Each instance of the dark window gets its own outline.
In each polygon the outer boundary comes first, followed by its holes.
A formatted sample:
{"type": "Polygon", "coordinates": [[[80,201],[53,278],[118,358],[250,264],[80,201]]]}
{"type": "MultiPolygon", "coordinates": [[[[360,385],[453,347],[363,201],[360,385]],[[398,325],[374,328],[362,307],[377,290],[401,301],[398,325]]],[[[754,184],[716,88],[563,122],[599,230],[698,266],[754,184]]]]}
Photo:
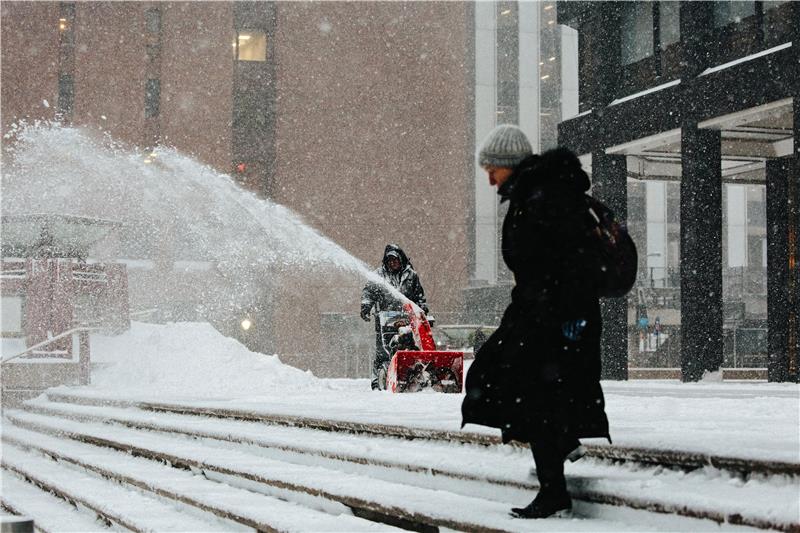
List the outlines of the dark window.
{"type": "Polygon", "coordinates": [[[68,114],[72,113],[74,102],[74,84],[73,77],[68,74],[61,74],[59,78],[58,107],[59,111],[64,114],[68,114]]]}
{"type": "Polygon", "coordinates": [[[145,27],[147,32],[155,34],[161,32],[161,14],[160,10],[156,8],[151,8],[153,9],[148,9],[145,13],[145,27]]]}
{"type": "Polygon", "coordinates": [[[763,4],[763,27],[764,45],[767,47],[772,47],[790,40],[795,27],[792,21],[796,19],[792,15],[792,10],[797,8],[786,1],[765,1],[763,4]]]}
{"type": "Polygon", "coordinates": [[[622,13],[621,28],[621,58],[623,66],[632,64],[653,55],[654,51],[653,43],[654,39],[653,6],[650,2],[630,2],[624,4],[622,13]]]}
{"type": "Polygon", "coordinates": [[[497,82],[496,107],[496,122],[514,124],[518,123],[519,89],[519,48],[518,9],[517,2],[497,2],[496,63],[496,78],[497,82]]]}
{"type": "Polygon", "coordinates": [[[160,95],[160,80],[156,79],[148,79],[146,84],[145,97],[145,117],[148,118],[156,117],[159,115],[160,95]]]}
{"type": "Polygon", "coordinates": [[[157,61],[159,59],[160,51],[160,45],[146,45],[146,53],[148,61],[153,62],[157,61]]]}
{"type": "Polygon", "coordinates": [[[793,0],[764,0],[763,3],[763,9],[765,12],[774,9],[781,7],[782,5],[790,3],[793,0]]]}

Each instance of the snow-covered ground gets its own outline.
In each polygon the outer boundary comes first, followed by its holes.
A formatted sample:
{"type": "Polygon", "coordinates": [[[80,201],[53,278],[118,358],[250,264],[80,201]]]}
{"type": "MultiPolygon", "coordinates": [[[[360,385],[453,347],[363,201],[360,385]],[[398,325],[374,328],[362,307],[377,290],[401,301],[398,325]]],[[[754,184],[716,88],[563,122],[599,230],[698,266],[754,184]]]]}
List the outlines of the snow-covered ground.
{"type": "MultiPolygon", "coordinates": [[[[92,359],[101,366],[92,373],[92,385],[81,389],[83,394],[151,401],[158,399],[310,417],[459,431],[461,396],[430,393],[398,394],[370,391],[368,379],[321,379],[280,362],[279,357],[251,352],[235,340],[222,336],[208,324],[182,323],[159,325],[134,322],[130,331],[115,337],[94,336],[92,340],[92,359]]],[[[778,384],[758,382],[706,382],[686,384],[675,381],[637,381],[604,383],[612,437],[616,445],[680,450],[728,456],[800,463],[800,387],[795,384],[778,384]]],[[[492,429],[469,425],[463,431],[495,433],[492,429]]]]}
{"type": "MultiPolygon", "coordinates": [[[[530,454],[522,448],[478,446],[447,441],[407,440],[324,431],[308,427],[270,425],[259,422],[139,410],[125,405],[69,403],[52,395],[29,402],[27,410],[7,410],[3,428],[5,470],[1,495],[9,505],[33,516],[43,525],[70,524],[74,529],[97,531],[105,528],[90,513],[75,513],[44,491],[36,491],[22,481],[25,476],[68,492],[88,507],[103,510],[117,521],[157,530],[238,530],[241,526],[223,518],[232,513],[258,524],[280,525],[287,530],[389,530],[388,526],[358,519],[338,502],[358,500],[452,524],[450,528],[472,530],[474,524],[509,531],[687,531],[748,530],[736,525],[736,517],[784,528],[800,522],[800,487],[795,476],[760,474],[743,477],[711,466],[687,472],[631,463],[621,465],[589,458],[566,466],[570,489],[578,493],[573,520],[520,521],[508,517],[509,504],[525,504],[536,489],[530,454]],[[183,507],[152,492],[200,501],[211,514],[183,507]],[[104,485],[97,472],[147,490],[133,491],[104,485]],[[195,466],[191,473],[162,464],[163,457],[195,466]],[[722,524],[688,517],[718,515],[722,524]],[[43,459],[41,453],[60,456],[59,463],[43,459]],[[306,489],[288,492],[285,487],[296,485],[306,489]],[[605,506],[616,498],[629,503],[605,506]],[[306,493],[330,496],[310,499],[306,493]],[[647,512],[660,506],[664,513],[647,512]]],[[[203,323],[150,324],[134,322],[130,330],[116,337],[92,337],[93,370],[91,386],[59,388],[73,396],[176,403],[326,419],[491,434],[495,431],[473,425],[460,430],[460,394],[372,392],[366,379],[323,379],[281,363],[279,357],[252,352],[203,323]]],[[[635,381],[604,384],[614,444],[798,463],[798,385],[715,382],[697,383],[635,381]]]]}

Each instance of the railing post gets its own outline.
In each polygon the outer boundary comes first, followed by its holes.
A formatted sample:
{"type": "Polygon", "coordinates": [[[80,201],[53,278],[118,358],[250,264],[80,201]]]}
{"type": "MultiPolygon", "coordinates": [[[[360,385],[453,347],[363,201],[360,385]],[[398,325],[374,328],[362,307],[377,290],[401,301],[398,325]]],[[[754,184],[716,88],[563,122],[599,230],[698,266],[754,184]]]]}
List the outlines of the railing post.
{"type": "Polygon", "coordinates": [[[2,516],[0,519],[0,530],[4,533],[34,533],[34,520],[30,518],[22,516],[2,516]]]}

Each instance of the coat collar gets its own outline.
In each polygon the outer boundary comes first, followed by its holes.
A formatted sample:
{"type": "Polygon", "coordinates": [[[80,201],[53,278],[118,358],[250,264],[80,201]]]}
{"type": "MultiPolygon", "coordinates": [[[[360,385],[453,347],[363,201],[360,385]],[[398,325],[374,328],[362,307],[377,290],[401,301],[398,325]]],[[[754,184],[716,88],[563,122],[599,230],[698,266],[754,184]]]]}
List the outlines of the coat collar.
{"type": "Polygon", "coordinates": [[[532,155],[521,162],[515,169],[512,175],[508,179],[508,180],[499,187],[497,192],[501,199],[501,203],[513,198],[515,192],[520,186],[522,176],[528,174],[535,169],[539,160],[539,156],[535,155],[532,155]]]}

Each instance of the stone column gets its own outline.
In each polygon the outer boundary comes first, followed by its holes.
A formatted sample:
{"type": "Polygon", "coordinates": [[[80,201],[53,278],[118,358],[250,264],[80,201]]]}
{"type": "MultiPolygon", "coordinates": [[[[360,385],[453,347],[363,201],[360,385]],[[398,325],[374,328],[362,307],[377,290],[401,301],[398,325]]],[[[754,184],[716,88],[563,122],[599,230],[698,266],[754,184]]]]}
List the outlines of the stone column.
{"type": "MultiPolygon", "coordinates": [[[[603,333],[601,341],[602,357],[602,379],[628,380],[628,326],[627,319],[628,297],[601,299],[601,310],[603,322],[603,333]]],[[[627,164],[625,155],[611,155],[601,152],[592,153],[592,195],[608,206],[622,222],[627,220],[627,164]]]]}
{"type": "Polygon", "coordinates": [[[719,131],[698,129],[695,123],[684,126],[682,132],[682,163],[680,231],[681,241],[681,363],[683,381],[698,381],[706,371],[715,371],[720,368],[723,358],[722,241],[722,190],[721,167],[721,139],[719,131]]]}
{"type": "MultiPolygon", "coordinates": [[[[795,382],[800,382],[800,89],[796,84],[793,99],[793,145],[794,151],[791,163],[789,178],[789,193],[791,201],[789,212],[790,223],[789,258],[791,276],[789,289],[792,299],[790,310],[789,351],[788,357],[789,369],[789,379],[795,382]]],[[[800,18],[800,6],[795,5],[795,19],[800,18]]],[[[800,65],[796,65],[796,69],[800,71],[800,65]]]]}
{"type": "Polygon", "coordinates": [[[793,165],[793,157],[766,161],[767,265],[768,349],[768,379],[773,382],[794,381],[797,375],[797,357],[790,347],[790,338],[797,339],[797,319],[793,307],[796,303],[797,281],[792,274],[792,261],[797,262],[790,252],[790,241],[792,234],[797,235],[797,224],[792,224],[793,207],[790,195],[793,165]],[[790,288],[794,284],[794,294],[790,288]]]}

